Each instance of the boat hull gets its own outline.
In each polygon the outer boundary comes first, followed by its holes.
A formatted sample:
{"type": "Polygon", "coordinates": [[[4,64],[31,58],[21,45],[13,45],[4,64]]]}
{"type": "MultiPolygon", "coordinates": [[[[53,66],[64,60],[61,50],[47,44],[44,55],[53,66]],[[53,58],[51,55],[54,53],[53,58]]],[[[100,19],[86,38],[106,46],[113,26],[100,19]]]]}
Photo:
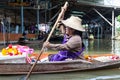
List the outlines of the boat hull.
{"type": "MultiPolygon", "coordinates": [[[[56,73],[64,72],[79,71],[94,70],[104,69],[119,68],[120,66],[120,60],[113,61],[107,62],[94,62],[92,63],[87,61],[81,60],[75,60],[71,61],[63,61],[53,62],[49,62],[37,63],[35,67],[33,68],[32,73],[32,74],[41,73],[56,73]]],[[[5,75],[12,74],[10,75],[15,74],[27,74],[32,66],[34,64],[19,63],[21,64],[17,63],[0,63],[0,75],[5,75]]]]}

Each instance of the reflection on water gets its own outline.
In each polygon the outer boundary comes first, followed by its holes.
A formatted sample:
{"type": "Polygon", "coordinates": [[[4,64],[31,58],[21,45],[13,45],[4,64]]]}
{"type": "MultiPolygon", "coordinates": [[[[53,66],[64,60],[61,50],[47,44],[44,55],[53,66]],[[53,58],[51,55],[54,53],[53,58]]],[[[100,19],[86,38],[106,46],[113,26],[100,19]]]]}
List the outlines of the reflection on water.
{"type": "Polygon", "coordinates": [[[120,54],[120,41],[118,40],[114,41],[113,42],[113,49],[114,53],[120,54]]]}
{"type": "Polygon", "coordinates": [[[94,40],[83,40],[85,45],[86,45],[86,51],[91,52],[111,52],[112,47],[112,43],[111,40],[110,40],[96,39],[94,40]]]}
{"type": "MultiPolygon", "coordinates": [[[[40,74],[32,75],[30,76],[30,80],[120,80],[120,69],[111,69],[107,70],[98,70],[90,71],[74,72],[63,73],[49,74],[40,74]]],[[[92,41],[84,40],[84,41],[86,48],[85,53],[90,54],[95,54],[110,53],[115,53],[119,54],[120,50],[120,43],[119,39],[118,41],[104,40],[100,39],[98,40],[90,40],[92,41]]],[[[0,80],[20,80],[20,79],[23,75],[18,76],[18,75],[14,76],[0,76],[0,80]]],[[[41,46],[38,44],[29,44],[28,46],[35,49],[36,50],[40,49],[38,50],[40,50],[41,46]]]]}
{"type": "Polygon", "coordinates": [[[120,54],[120,44],[119,46],[120,42],[119,40],[115,40],[103,39],[96,39],[94,40],[83,40],[85,45],[86,45],[86,49],[85,53],[92,54],[100,54],[98,53],[102,54],[109,53],[120,54]]]}
{"type": "Polygon", "coordinates": [[[94,78],[88,79],[91,80],[102,80],[115,79],[120,79],[120,75],[115,75],[109,76],[111,75],[107,76],[101,76],[94,78]]]}
{"type": "Polygon", "coordinates": [[[53,74],[45,74],[33,75],[29,78],[32,80],[120,80],[120,76],[119,73],[120,75],[120,70],[118,69],[111,69],[109,70],[98,70],[94,71],[96,70],[92,71],[88,71],[76,72],[63,73],[53,74]]]}

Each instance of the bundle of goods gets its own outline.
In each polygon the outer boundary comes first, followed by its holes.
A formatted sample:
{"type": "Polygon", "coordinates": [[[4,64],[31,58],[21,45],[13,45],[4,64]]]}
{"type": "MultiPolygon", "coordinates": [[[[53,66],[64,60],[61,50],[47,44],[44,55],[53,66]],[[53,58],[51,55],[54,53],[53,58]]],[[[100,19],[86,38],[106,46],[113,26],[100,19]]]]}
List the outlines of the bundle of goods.
{"type": "Polygon", "coordinates": [[[28,47],[28,46],[14,45],[10,44],[9,46],[8,44],[8,47],[2,49],[2,55],[5,56],[9,55],[12,56],[26,54],[32,54],[34,51],[35,50],[28,47]]]}
{"type": "Polygon", "coordinates": [[[9,44],[8,47],[2,49],[2,52],[0,54],[0,62],[9,63],[23,63],[24,62],[25,64],[26,60],[26,57],[27,59],[28,55],[34,53],[34,49],[30,48],[27,46],[15,45],[9,44]]]}
{"type": "Polygon", "coordinates": [[[92,61],[97,60],[95,61],[105,62],[117,60],[120,60],[120,55],[116,54],[103,54],[101,55],[88,56],[85,56],[85,57],[88,61],[92,61]]]}

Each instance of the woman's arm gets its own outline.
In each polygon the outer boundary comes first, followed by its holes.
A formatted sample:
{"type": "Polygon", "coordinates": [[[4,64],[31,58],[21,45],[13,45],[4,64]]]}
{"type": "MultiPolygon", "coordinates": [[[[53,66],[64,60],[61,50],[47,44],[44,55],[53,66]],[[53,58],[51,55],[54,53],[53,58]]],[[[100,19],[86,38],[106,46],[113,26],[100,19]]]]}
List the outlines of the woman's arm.
{"type": "Polygon", "coordinates": [[[69,41],[64,44],[56,44],[48,43],[47,47],[52,49],[59,50],[65,50],[72,51],[70,50],[74,51],[78,51],[82,48],[82,44],[81,39],[79,36],[75,36],[71,38],[68,40],[69,41]]]}
{"type": "MultiPolygon", "coordinates": [[[[65,35],[65,27],[61,22],[62,19],[63,21],[64,17],[65,14],[63,13],[60,20],[57,25],[57,27],[63,35],[64,33],[65,35]]],[[[65,9],[64,10],[65,13],[66,9],[66,8],[62,7],[61,10],[65,9]]]]}
{"type": "Polygon", "coordinates": [[[61,34],[65,34],[65,29],[64,25],[60,25],[59,29],[61,32],[61,34]]]}

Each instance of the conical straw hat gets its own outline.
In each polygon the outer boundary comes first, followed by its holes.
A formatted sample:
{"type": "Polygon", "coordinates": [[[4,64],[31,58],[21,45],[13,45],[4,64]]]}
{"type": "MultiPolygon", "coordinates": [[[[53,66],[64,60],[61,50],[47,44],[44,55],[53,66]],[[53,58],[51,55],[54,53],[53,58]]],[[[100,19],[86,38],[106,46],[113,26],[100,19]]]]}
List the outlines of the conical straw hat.
{"type": "Polygon", "coordinates": [[[71,16],[71,17],[65,20],[60,21],[66,26],[79,31],[84,31],[86,30],[82,27],[81,22],[82,21],[79,17],[71,16]]]}

